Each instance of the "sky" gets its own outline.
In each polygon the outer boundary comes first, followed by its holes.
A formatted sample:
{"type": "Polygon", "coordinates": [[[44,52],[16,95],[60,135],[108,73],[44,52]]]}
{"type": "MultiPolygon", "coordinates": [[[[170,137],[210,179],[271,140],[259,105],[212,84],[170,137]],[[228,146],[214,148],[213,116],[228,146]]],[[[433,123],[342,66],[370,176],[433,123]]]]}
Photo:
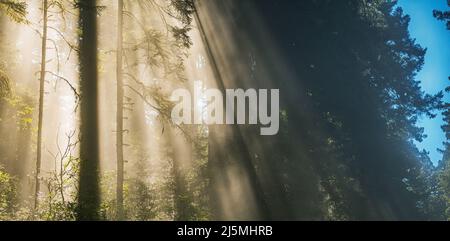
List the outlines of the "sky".
{"type": "MultiPolygon", "coordinates": [[[[422,70],[418,74],[417,78],[421,81],[422,88],[426,93],[435,94],[443,89],[450,84],[447,77],[450,76],[450,31],[446,30],[445,23],[439,21],[434,18],[432,13],[434,9],[444,10],[448,10],[447,0],[399,0],[399,6],[402,7],[406,14],[410,15],[411,19],[409,30],[412,38],[415,38],[417,42],[423,47],[427,48],[427,53],[425,57],[425,64],[422,70]]],[[[424,149],[428,151],[431,159],[436,166],[442,158],[442,154],[436,150],[439,148],[443,149],[443,143],[445,136],[441,128],[443,123],[442,116],[438,115],[435,119],[430,119],[425,117],[419,122],[419,126],[424,127],[425,133],[428,137],[421,143],[415,143],[420,150],[424,149]]],[[[444,100],[450,101],[450,94],[447,94],[444,100]]]]}

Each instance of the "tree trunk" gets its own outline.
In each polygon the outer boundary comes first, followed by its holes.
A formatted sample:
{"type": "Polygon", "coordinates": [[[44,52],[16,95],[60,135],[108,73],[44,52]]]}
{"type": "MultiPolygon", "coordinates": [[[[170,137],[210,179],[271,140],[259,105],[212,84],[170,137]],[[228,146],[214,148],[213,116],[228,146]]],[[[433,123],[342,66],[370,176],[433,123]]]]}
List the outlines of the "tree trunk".
{"type": "Polygon", "coordinates": [[[46,66],[46,59],[47,37],[47,33],[48,11],[48,0],[43,0],[43,27],[41,57],[40,83],[39,102],[38,127],[37,151],[37,155],[35,175],[35,182],[34,205],[35,210],[38,206],[38,196],[40,189],[39,177],[40,173],[41,166],[42,146],[42,137],[43,115],[44,91],[45,86],[46,66]]]}
{"type": "Polygon", "coordinates": [[[119,220],[123,219],[124,215],[123,200],[124,168],[123,151],[123,136],[124,132],[123,127],[123,97],[124,93],[123,84],[123,65],[122,61],[123,29],[123,0],[118,0],[118,15],[117,38],[117,65],[116,69],[117,85],[117,102],[116,125],[116,135],[117,167],[117,176],[116,197],[117,207],[116,214],[116,218],[119,220]]]}
{"type": "Polygon", "coordinates": [[[80,12],[79,16],[80,36],[79,48],[80,76],[80,92],[81,96],[80,103],[80,117],[81,121],[80,130],[80,165],[79,182],[78,205],[77,220],[99,220],[99,215],[98,210],[100,202],[99,191],[99,145],[98,122],[98,104],[97,41],[97,12],[95,0],[79,0],[78,5],[80,12]]]}

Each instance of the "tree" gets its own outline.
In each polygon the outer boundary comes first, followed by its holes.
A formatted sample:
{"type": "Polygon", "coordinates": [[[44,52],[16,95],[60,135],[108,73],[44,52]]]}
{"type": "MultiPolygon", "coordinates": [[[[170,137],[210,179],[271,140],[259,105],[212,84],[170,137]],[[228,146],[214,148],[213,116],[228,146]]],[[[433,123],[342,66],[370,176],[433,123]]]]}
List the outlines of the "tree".
{"type": "MultiPolygon", "coordinates": [[[[423,66],[425,50],[411,39],[408,32],[409,17],[396,7],[394,1],[375,1],[348,1],[344,4],[332,1],[273,2],[269,1],[214,2],[202,3],[204,7],[202,13],[216,13],[222,22],[220,26],[214,22],[202,22],[207,28],[206,39],[211,41],[211,64],[227,77],[219,78],[227,89],[245,86],[260,88],[277,87],[283,93],[286,122],[280,133],[287,133],[282,137],[266,140],[249,127],[241,126],[238,135],[230,135],[230,141],[226,141],[225,131],[210,129],[210,164],[216,163],[216,169],[212,171],[211,182],[213,187],[227,169],[236,168],[236,163],[227,160],[234,159],[242,164],[247,158],[247,172],[241,171],[262,188],[260,192],[255,184],[249,189],[261,195],[254,195],[255,199],[267,205],[270,214],[275,215],[277,219],[314,219],[387,220],[423,219],[419,205],[425,201],[427,182],[422,170],[428,168],[429,160],[423,157],[411,141],[423,139],[423,130],[415,126],[420,115],[434,116],[434,112],[440,106],[442,94],[432,96],[424,94],[415,75],[423,66]],[[257,61],[256,72],[253,64],[239,62],[243,68],[235,75],[232,69],[227,69],[227,61],[241,61],[248,58],[250,52],[253,62],[257,61]],[[271,36],[279,53],[270,52],[273,46],[262,40],[267,36],[253,28],[259,21],[266,23],[265,33],[271,36]],[[234,26],[227,36],[211,31],[221,26],[234,26]],[[240,44],[221,45],[216,39],[226,39],[240,44]],[[213,58],[230,52],[230,59],[222,60],[213,58]],[[282,56],[278,65],[272,61],[271,56],[282,56]],[[247,148],[230,148],[235,142],[241,147],[247,144],[247,148]],[[254,15],[261,16],[261,20],[252,19],[254,15]],[[246,142],[239,141],[239,134],[246,142]],[[226,149],[217,143],[225,143],[226,149]],[[256,10],[258,14],[247,14],[256,10]],[[299,23],[293,27],[292,22],[299,23]]],[[[216,210],[224,209],[216,205],[216,210]]]]}
{"type": "Polygon", "coordinates": [[[100,201],[99,192],[99,155],[98,116],[97,53],[97,6],[95,0],[79,0],[76,5],[79,9],[79,22],[80,32],[79,53],[80,75],[80,117],[81,121],[80,126],[80,159],[79,182],[78,207],[77,220],[95,220],[99,219],[99,215],[98,210],[100,201]]]}
{"type": "MultiPolygon", "coordinates": [[[[441,21],[446,21],[446,26],[449,31],[450,29],[450,11],[444,11],[434,10],[433,12],[433,16],[437,19],[441,21]]],[[[447,3],[450,7],[450,1],[448,0],[447,1],[447,3]]]]}
{"type": "Polygon", "coordinates": [[[45,87],[46,68],[47,58],[46,60],[47,46],[47,41],[48,7],[48,0],[43,0],[42,4],[43,16],[42,22],[43,22],[42,40],[41,53],[41,63],[40,76],[39,99],[38,122],[37,150],[37,154],[35,174],[35,181],[34,204],[34,208],[37,209],[38,207],[38,197],[40,189],[40,175],[41,169],[42,147],[42,136],[44,99],[45,87]]]}
{"type": "Polygon", "coordinates": [[[123,101],[124,96],[123,77],[123,66],[122,62],[123,48],[123,0],[118,0],[118,10],[117,18],[118,16],[117,35],[117,62],[116,60],[117,68],[116,72],[117,82],[117,94],[116,135],[117,166],[117,188],[116,192],[117,212],[117,219],[120,220],[124,218],[123,197],[124,171],[123,137],[124,131],[123,126],[123,122],[124,118],[123,113],[124,106],[123,101]]]}
{"type": "MultiPolygon", "coordinates": [[[[123,109],[133,110],[133,125],[129,127],[131,133],[136,132],[137,139],[142,141],[148,137],[142,138],[141,127],[142,120],[145,115],[143,101],[162,116],[161,121],[169,124],[170,115],[168,109],[168,97],[162,93],[157,85],[147,84],[137,78],[135,71],[140,62],[144,59],[144,64],[149,67],[149,75],[153,78],[165,79],[169,83],[176,85],[184,81],[184,59],[187,54],[187,50],[192,43],[188,33],[191,29],[192,13],[192,0],[173,0],[161,4],[156,1],[138,1],[137,5],[141,11],[122,10],[122,14],[129,17],[131,25],[137,27],[141,31],[130,37],[132,43],[128,46],[118,47],[122,45],[120,38],[124,39],[119,28],[117,52],[122,50],[123,57],[127,59],[127,64],[118,78],[118,85],[121,81],[122,88],[118,88],[118,101],[116,121],[117,149],[118,156],[116,201],[118,210],[123,200],[123,191],[122,187],[124,182],[123,153],[123,133],[128,132],[123,129],[124,122],[123,109]],[[127,87],[135,97],[134,102],[124,102],[123,97],[124,92],[123,87],[127,87]],[[159,30],[157,21],[149,21],[153,13],[159,16],[166,32],[159,30]],[[130,81],[124,84],[123,76],[126,76],[130,81]]],[[[183,200],[183,195],[177,195],[182,188],[183,182],[179,181],[174,184],[175,199],[177,210],[176,215],[186,217],[186,215],[181,215],[185,210],[184,206],[188,205],[186,200],[183,200]]],[[[134,143],[134,148],[141,149],[139,152],[146,152],[141,148],[145,143],[134,143]]],[[[172,158],[173,165],[177,166],[178,159],[172,158]]],[[[180,180],[176,171],[180,168],[173,168],[175,176],[180,180]]],[[[122,58],[118,56],[118,68],[122,58]]],[[[119,22],[123,21],[122,16],[119,16],[119,22]]]]}
{"type": "MultiPolygon", "coordinates": [[[[442,128],[445,134],[446,140],[443,144],[444,144],[444,149],[442,150],[443,158],[440,163],[441,170],[439,183],[443,196],[444,200],[446,200],[447,206],[446,214],[445,215],[447,219],[450,219],[450,103],[446,102],[443,106],[442,111],[443,119],[445,123],[442,128]]],[[[449,31],[450,29],[450,11],[445,11],[433,10],[433,16],[441,21],[447,21],[446,26],[449,31]]],[[[447,95],[450,92],[450,86],[446,88],[447,95]]],[[[450,6],[450,1],[447,1],[449,8],[450,6]]]]}

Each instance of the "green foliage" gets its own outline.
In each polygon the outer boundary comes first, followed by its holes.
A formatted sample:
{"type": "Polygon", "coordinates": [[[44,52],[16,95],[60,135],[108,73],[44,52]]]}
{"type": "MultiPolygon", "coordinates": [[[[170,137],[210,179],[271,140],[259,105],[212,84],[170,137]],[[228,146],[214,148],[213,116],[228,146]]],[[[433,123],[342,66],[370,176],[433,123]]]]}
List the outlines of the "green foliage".
{"type": "MultiPolygon", "coordinates": [[[[115,220],[116,208],[115,202],[116,204],[115,193],[115,176],[116,176],[115,172],[113,172],[103,173],[100,179],[101,202],[99,211],[101,219],[106,220],[115,220]]],[[[125,195],[125,187],[124,189],[124,197],[125,195]]]]}
{"type": "Polygon", "coordinates": [[[186,26],[191,24],[193,19],[193,15],[195,12],[195,4],[193,0],[170,0],[170,5],[172,8],[174,13],[173,16],[175,16],[182,24],[186,26]]]}
{"type": "Polygon", "coordinates": [[[195,12],[195,5],[193,0],[170,0],[170,8],[173,12],[171,15],[175,17],[181,23],[181,27],[176,26],[172,26],[171,28],[174,38],[179,42],[186,48],[189,48],[192,44],[192,42],[189,35],[188,35],[191,30],[191,24],[193,20],[193,15],[195,12]]]}
{"type": "MultiPolygon", "coordinates": [[[[140,221],[149,221],[157,219],[155,193],[158,191],[155,185],[150,186],[148,183],[138,178],[125,179],[124,188],[124,206],[125,220],[140,221]]],[[[109,172],[102,175],[101,180],[101,185],[102,199],[100,211],[102,219],[107,220],[116,220],[116,186],[115,182],[116,172],[109,172]]]]}
{"type": "Polygon", "coordinates": [[[4,12],[7,15],[14,21],[18,23],[28,23],[28,20],[26,19],[27,11],[27,5],[28,5],[25,1],[13,0],[0,0],[0,10],[4,12]]]}
{"type": "MultiPolygon", "coordinates": [[[[37,214],[35,214],[38,218],[40,220],[65,221],[76,220],[77,202],[77,193],[79,166],[79,159],[69,155],[61,157],[57,162],[60,162],[60,168],[49,173],[46,177],[42,178],[43,183],[46,188],[44,197],[40,201],[40,206],[37,214]]],[[[73,148],[74,146],[68,147],[73,148]]]]}
{"type": "MultiPolygon", "coordinates": [[[[7,116],[8,121],[15,121],[15,124],[18,129],[27,129],[31,128],[31,126],[33,119],[34,108],[26,95],[10,94],[9,96],[2,98],[3,102],[3,107],[5,112],[2,116],[7,116]]],[[[2,122],[4,117],[0,116],[0,122],[2,122]]]]}
{"type": "Polygon", "coordinates": [[[444,148],[442,151],[443,155],[443,159],[442,159],[440,164],[441,168],[439,184],[443,194],[443,197],[446,201],[447,208],[446,209],[446,218],[450,221],[450,103],[446,103],[443,113],[445,123],[442,128],[446,136],[446,140],[444,143],[444,148]]]}
{"type": "Polygon", "coordinates": [[[138,178],[133,178],[128,181],[127,186],[128,193],[126,205],[127,209],[127,215],[130,220],[143,221],[150,220],[154,220],[157,214],[155,208],[156,206],[154,197],[157,190],[152,188],[152,186],[142,180],[138,178]]]}
{"type": "Polygon", "coordinates": [[[17,202],[16,180],[12,176],[5,172],[5,170],[0,165],[0,220],[9,220],[14,219],[17,208],[16,204],[17,202]]]}
{"type": "MultiPolygon", "coordinates": [[[[446,211],[445,216],[447,220],[450,220],[450,103],[448,102],[442,106],[442,113],[444,124],[441,129],[445,132],[446,141],[442,144],[444,144],[444,148],[442,151],[443,157],[440,163],[439,183],[438,184],[443,197],[446,203],[446,211]]],[[[450,11],[445,11],[433,10],[433,16],[441,21],[446,21],[447,30],[450,30],[450,11]]],[[[450,95],[450,86],[444,90],[450,95]]],[[[447,1],[449,8],[450,6],[450,1],[447,1]]],[[[447,79],[450,80],[450,77],[447,79]]]]}
{"type": "MultiPolygon", "coordinates": [[[[446,26],[449,31],[450,29],[450,11],[444,11],[434,10],[433,12],[433,16],[439,20],[442,21],[446,21],[446,26]]],[[[450,2],[449,5],[450,7],[450,2]]]]}
{"type": "Polygon", "coordinates": [[[448,156],[446,160],[445,158],[444,161],[445,165],[442,172],[441,173],[439,181],[440,187],[442,191],[443,195],[444,200],[445,198],[446,204],[446,210],[445,215],[446,219],[450,221],[450,168],[448,163],[450,163],[448,156]]]}
{"type": "Polygon", "coordinates": [[[0,69],[0,98],[3,98],[9,95],[11,91],[10,85],[10,81],[7,75],[0,69]]]}

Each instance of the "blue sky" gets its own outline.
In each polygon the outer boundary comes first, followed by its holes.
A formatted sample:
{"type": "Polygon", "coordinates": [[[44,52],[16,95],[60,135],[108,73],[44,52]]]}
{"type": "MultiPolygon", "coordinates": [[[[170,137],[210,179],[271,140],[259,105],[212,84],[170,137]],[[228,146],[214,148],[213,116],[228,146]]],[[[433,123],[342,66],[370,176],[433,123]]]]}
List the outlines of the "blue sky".
{"type": "MultiPolygon", "coordinates": [[[[417,43],[428,49],[425,59],[425,64],[421,72],[419,72],[417,77],[421,82],[423,90],[430,94],[434,94],[444,89],[449,85],[448,76],[450,76],[450,31],[446,30],[444,22],[437,21],[432,15],[433,9],[448,10],[447,0],[399,0],[399,6],[403,8],[405,13],[411,16],[410,31],[411,36],[416,39],[417,43]]],[[[429,136],[421,143],[416,143],[420,150],[424,149],[430,152],[430,157],[435,165],[442,159],[442,155],[437,150],[437,148],[443,149],[442,143],[445,139],[444,134],[440,127],[443,123],[441,114],[435,119],[422,118],[418,126],[425,127],[425,133],[429,136]]],[[[445,100],[450,101],[450,95],[446,94],[445,100]]]]}

